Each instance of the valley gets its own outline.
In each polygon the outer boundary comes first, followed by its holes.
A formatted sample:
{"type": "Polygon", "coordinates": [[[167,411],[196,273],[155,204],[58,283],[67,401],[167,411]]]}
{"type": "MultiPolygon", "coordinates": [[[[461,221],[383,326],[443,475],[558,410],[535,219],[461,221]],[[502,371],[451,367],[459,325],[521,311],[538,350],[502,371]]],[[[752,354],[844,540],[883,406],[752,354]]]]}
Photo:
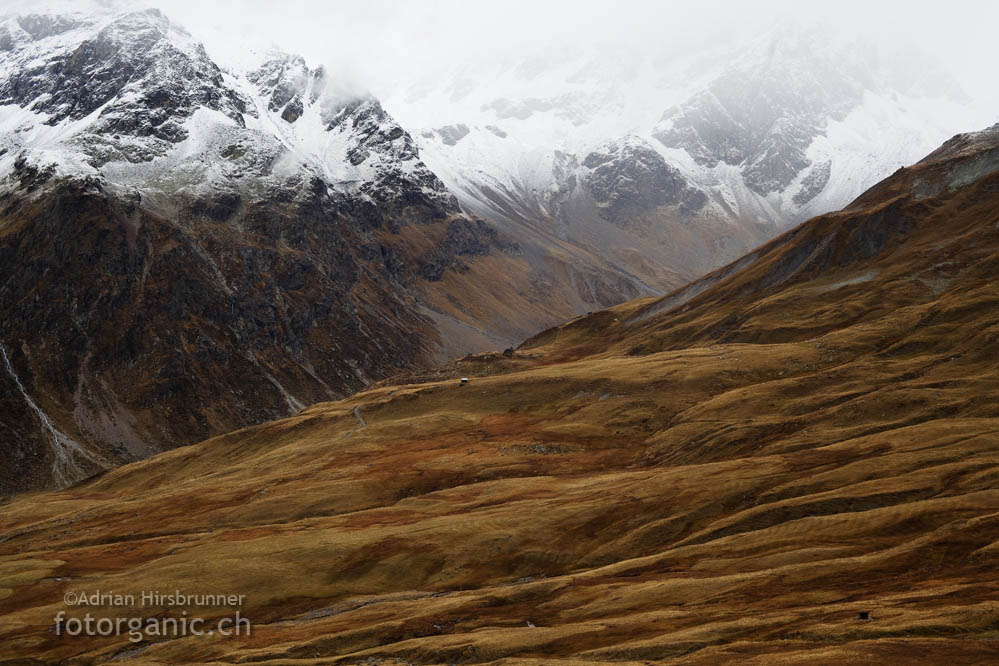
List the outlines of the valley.
{"type": "Polygon", "coordinates": [[[64,490],[22,494],[5,501],[0,516],[0,663],[271,664],[748,664],[993,663],[999,626],[995,565],[999,549],[999,216],[999,127],[954,137],[923,160],[878,183],[841,211],[815,217],[702,279],[665,296],[643,298],[578,317],[531,337],[509,354],[490,352],[388,378],[343,400],[313,404],[293,416],[236,431],[108,471],[64,490]],[[53,618],[63,609],[67,591],[104,591],[176,590],[247,595],[240,612],[254,623],[251,636],[144,639],[54,635],[53,618]]]}

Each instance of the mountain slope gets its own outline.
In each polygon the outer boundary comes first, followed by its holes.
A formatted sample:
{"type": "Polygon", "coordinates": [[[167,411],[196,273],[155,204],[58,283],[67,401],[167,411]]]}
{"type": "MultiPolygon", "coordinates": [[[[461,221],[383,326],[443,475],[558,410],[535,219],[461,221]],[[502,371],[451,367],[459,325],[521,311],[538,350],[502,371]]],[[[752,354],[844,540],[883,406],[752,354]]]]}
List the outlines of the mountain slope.
{"type": "MultiPolygon", "coordinates": [[[[895,174],[840,212],[814,218],[741,260],[668,297],[636,301],[566,323],[531,339],[512,354],[471,356],[426,378],[398,378],[346,399],[120,468],[69,490],[14,498],[4,505],[0,561],[5,596],[0,599],[7,662],[124,663],[393,663],[603,663],[748,664],[990,663],[999,615],[995,569],[999,540],[999,379],[999,291],[999,132],[999,127],[954,139],[920,163],[895,174]],[[176,589],[247,594],[240,613],[254,622],[252,637],[160,639],[57,637],[51,628],[58,610],[80,617],[84,609],[63,606],[66,591],[176,589]]],[[[232,609],[198,608],[194,614],[217,619],[232,609]]]]}
{"type": "Polygon", "coordinates": [[[346,84],[346,74],[283,52],[248,52],[238,64],[216,62],[196,39],[157,10],[123,11],[120,3],[93,3],[93,8],[0,17],[0,250],[7,260],[0,274],[0,341],[8,357],[0,387],[10,417],[1,417],[14,465],[0,480],[5,491],[69,482],[123,461],[292,412],[300,405],[345,396],[372,381],[405,369],[424,369],[470,351],[505,347],[559,321],[628,300],[671,291],[772,237],[787,222],[833,207],[904,161],[958,115],[950,105],[958,95],[928,67],[917,81],[904,80],[862,53],[814,54],[809,35],[767,35],[756,42],[667,58],[606,57],[583,62],[574,56],[496,64],[495,76],[445,78],[424,90],[399,91],[383,102],[346,84]],[[438,110],[409,124],[415,108],[438,110]]]}
{"type": "Polygon", "coordinates": [[[551,321],[550,297],[533,299],[527,280],[488,281],[488,275],[526,273],[520,247],[488,224],[464,215],[452,194],[421,160],[413,140],[372,97],[342,90],[335,77],[288,54],[270,53],[247,71],[223,71],[188,34],[157,11],[107,12],[7,17],[2,23],[0,64],[0,197],[0,341],[5,359],[0,385],[5,454],[10,462],[0,475],[3,492],[69,483],[108,467],[250,424],[288,415],[317,400],[342,397],[391,372],[431,365],[439,356],[508,343],[551,321]]]}

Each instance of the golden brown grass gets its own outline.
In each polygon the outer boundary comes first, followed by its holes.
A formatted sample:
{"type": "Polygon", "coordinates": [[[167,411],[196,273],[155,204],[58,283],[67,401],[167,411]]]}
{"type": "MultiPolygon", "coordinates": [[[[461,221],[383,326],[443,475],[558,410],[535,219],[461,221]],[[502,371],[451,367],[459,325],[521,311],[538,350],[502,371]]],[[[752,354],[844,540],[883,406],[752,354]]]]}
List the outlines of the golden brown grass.
{"type": "Polygon", "coordinates": [[[510,666],[594,664],[992,664],[999,653],[999,293],[997,271],[999,178],[926,200],[901,197],[890,214],[914,220],[914,228],[891,235],[872,257],[848,254],[869,239],[865,221],[882,210],[883,202],[822,218],[762,249],[759,260],[674,310],[658,312],[650,299],[581,318],[536,337],[512,359],[483,355],[452,366],[435,382],[428,375],[380,385],[341,402],[316,405],[291,418],[243,430],[115,470],[67,491],[19,496],[3,506],[0,532],[0,663],[101,663],[117,654],[122,664],[251,663],[490,663],[510,666]],[[67,590],[173,590],[246,593],[242,614],[254,621],[252,637],[174,639],[132,645],[124,638],[57,637],[49,629],[67,590]],[[794,248],[828,237],[846,245],[830,253],[802,253],[794,248]],[[788,255],[803,263],[781,281],[772,281],[788,255]],[[471,370],[472,382],[461,388],[454,377],[471,370]]]}

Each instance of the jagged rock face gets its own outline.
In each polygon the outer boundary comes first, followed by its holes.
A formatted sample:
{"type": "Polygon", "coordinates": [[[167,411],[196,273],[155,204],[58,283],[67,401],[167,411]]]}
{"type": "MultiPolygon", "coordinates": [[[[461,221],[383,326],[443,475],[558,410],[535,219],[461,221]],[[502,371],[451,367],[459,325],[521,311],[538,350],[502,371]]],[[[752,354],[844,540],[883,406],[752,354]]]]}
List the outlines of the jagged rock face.
{"type": "MultiPolygon", "coordinates": [[[[571,154],[579,164],[606,143],[637,135],[708,198],[697,219],[725,220],[742,229],[726,235],[755,235],[755,226],[768,225],[770,235],[815,215],[842,207],[865,188],[935,147],[946,136],[980,122],[955,82],[917,52],[887,52],[884,43],[861,39],[847,44],[824,30],[783,25],[756,32],[744,39],[707,40],[680,53],[649,43],[620,59],[582,49],[557,54],[526,50],[507,62],[477,67],[480,76],[471,77],[472,65],[457,66],[443,76],[437,70],[385,102],[420,124],[416,135],[424,160],[459,197],[463,206],[501,225],[512,217],[511,233],[530,225],[543,234],[554,229],[560,240],[567,240],[572,231],[557,221],[559,194],[572,184],[561,178],[559,153],[571,154]],[[459,136],[447,130],[464,126],[470,131],[459,136]],[[448,109],[443,115],[425,112],[437,106],[448,109]]],[[[600,248],[633,249],[632,238],[615,238],[615,230],[603,228],[600,248]]],[[[643,267],[620,256],[620,267],[640,275],[643,267]]],[[[704,230],[708,244],[718,237],[711,228],[704,230]]]]}
{"type": "Polygon", "coordinates": [[[411,136],[393,120],[374,97],[339,90],[323,67],[310,69],[301,57],[284,54],[273,54],[260,67],[247,75],[266,104],[268,111],[276,113],[288,125],[298,123],[307,109],[315,109],[315,120],[332,141],[342,142],[343,158],[356,172],[345,177],[350,181],[356,181],[358,191],[381,205],[396,209],[415,208],[437,219],[459,212],[457,201],[437,176],[422,163],[417,147],[411,136]]]}
{"type": "MultiPolygon", "coordinates": [[[[653,135],[667,147],[685,150],[700,166],[714,167],[720,163],[741,167],[742,177],[749,188],[761,195],[784,190],[810,163],[805,153],[814,138],[822,133],[830,119],[840,120],[859,102],[864,90],[859,82],[848,78],[843,71],[832,68],[818,58],[806,60],[808,67],[802,65],[802,56],[776,57],[772,52],[764,62],[726,72],[690,100],[667,111],[653,135]]],[[[789,48],[802,48],[799,43],[789,48]]]]}
{"type": "Polygon", "coordinates": [[[87,171],[123,183],[157,196],[207,186],[226,187],[235,179],[256,190],[282,188],[299,175],[321,178],[338,187],[401,210],[413,206],[432,209],[437,218],[458,211],[457,203],[438,178],[422,163],[414,141],[369,94],[342,91],[322,68],[310,69],[299,56],[276,53],[244,77],[221,70],[188,33],[154,9],[122,15],[10,17],[3,25],[11,39],[11,49],[0,52],[0,70],[12,73],[0,86],[0,103],[26,110],[12,122],[14,131],[0,137],[0,157],[28,151],[38,164],[65,163],[71,172],[87,171]],[[38,131],[42,124],[59,126],[60,132],[38,131]]]}
{"type": "Polygon", "coordinates": [[[45,123],[52,126],[67,120],[79,121],[94,113],[99,114],[82,143],[94,166],[113,160],[147,161],[166,152],[171,145],[188,138],[184,123],[199,107],[217,110],[241,124],[247,101],[223,83],[222,72],[189,36],[155,9],[126,15],[88,34],[91,24],[59,17],[37,16],[21,17],[8,22],[20,28],[12,33],[7,25],[12,47],[2,59],[2,66],[12,74],[0,85],[0,104],[15,104],[47,116],[45,123]],[[120,135],[143,138],[140,142],[123,141],[120,135]],[[71,39],[75,33],[81,33],[82,41],[71,39]]]}
{"type": "Polygon", "coordinates": [[[680,213],[691,214],[702,208],[708,199],[703,191],[690,186],[677,169],[667,164],[661,155],[639,139],[631,138],[624,141],[611,143],[587,155],[581,165],[588,170],[581,176],[590,194],[597,203],[601,215],[610,221],[622,224],[660,206],[675,206],[680,213]]]}
{"type": "Polygon", "coordinates": [[[294,122],[301,114],[303,106],[303,97],[307,90],[311,73],[300,56],[281,55],[267,60],[260,68],[248,74],[248,79],[255,84],[268,102],[268,110],[282,113],[282,118],[288,122],[294,122]]]}
{"type": "Polygon", "coordinates": [[[438,218],[461,210],[457,201],[438,177],[420,161],[417,147],[411,136],[398,125],[393,122],[377,100],[368,97],[351,100],[325,114],[323,119],[329,131],[349,133],[353,142],[346,154],[348,161],[356,167],[375,162],[375,173],[359,189],[382,206],[417,207],[438,218]]]}

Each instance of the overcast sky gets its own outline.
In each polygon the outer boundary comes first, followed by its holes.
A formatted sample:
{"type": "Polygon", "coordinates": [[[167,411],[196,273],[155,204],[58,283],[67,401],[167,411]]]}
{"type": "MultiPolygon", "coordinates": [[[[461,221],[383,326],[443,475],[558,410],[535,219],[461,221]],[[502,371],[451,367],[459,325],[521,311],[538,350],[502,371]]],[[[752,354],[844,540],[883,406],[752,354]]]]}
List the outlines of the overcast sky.
{"type": "Polygon", "coordinates": [[[999,103],[999,79],[994,70],[999,50],[996,46],[996,30],[999,26],[999,4],[990,0],[949,0],[945,2],[889,2],[842,0],[818,2],[688,0],[684,2],[508,0],[502,2],[467,0],[374,0],[343,2],[296,0],[164,0],[156,5],[219,48],[237,52],[248,44],[270,43],[356,75],[375,91],[456,60],[473,63],[566,44],[597,50],[620,46],[657,48],[716,41],[765,30],[782,20],[826,27],[844,37],[862,37],[888,44],[917,44],[951,72],[973,98],[999,103]]]}
{"type": "MultiPolygon", "coordinates": [[[[250,47],[273,46],[303,55],[312,65],[323,63],[381,97],[419,77],[427,77],[455,62],[474,64],[509,58],[543,49],[554,52],[568,45],[597,54],[610,50],[659,50],[701,48],[763,32],[782,22],[825,27],[842,38],[865,38],[889,47],[916,45],[953,75],[986,116],[999,107],[999,79],[994,70],[997,57],[996,30],[999,25],[999,3],[992,0],[953,0],[930,2],[858,0],[826,0],[822,2],[687,0],[681,3],[626,0],[489,0],[338,0],[97,0],[138,7],[157,6],[203,41],[213,56],[230,61],[250,47]]],[[[38,6],[26,0],[0,0],[8,8],[38,6]]]]}
{"type": "Polygon", "coordinates": [[[511,0],[486,2],[473,0],[374,0],[343,2],[300,0],[156,0],[136,3],[156,5],[214,48],[218,57],[229,57],[252,45],[270,45],[301,54],[312,63],[322,62],[357,79],[377,94],[454,61],[475,63],[568,44],[595,51],[617,47],[659,49],[726,40],[765,30],[781,21],[825,26],[841,36],[873,39],[886,44],[916,44],[953,74],[979,104],[999,104],[999,86],[994,68],[997,54],[995,30],[999,25],[999,3],[988,0],[949,0],[945,2],[878,2],[871,0],[731,2],[704,0],[679,2],[511,0]]]}

